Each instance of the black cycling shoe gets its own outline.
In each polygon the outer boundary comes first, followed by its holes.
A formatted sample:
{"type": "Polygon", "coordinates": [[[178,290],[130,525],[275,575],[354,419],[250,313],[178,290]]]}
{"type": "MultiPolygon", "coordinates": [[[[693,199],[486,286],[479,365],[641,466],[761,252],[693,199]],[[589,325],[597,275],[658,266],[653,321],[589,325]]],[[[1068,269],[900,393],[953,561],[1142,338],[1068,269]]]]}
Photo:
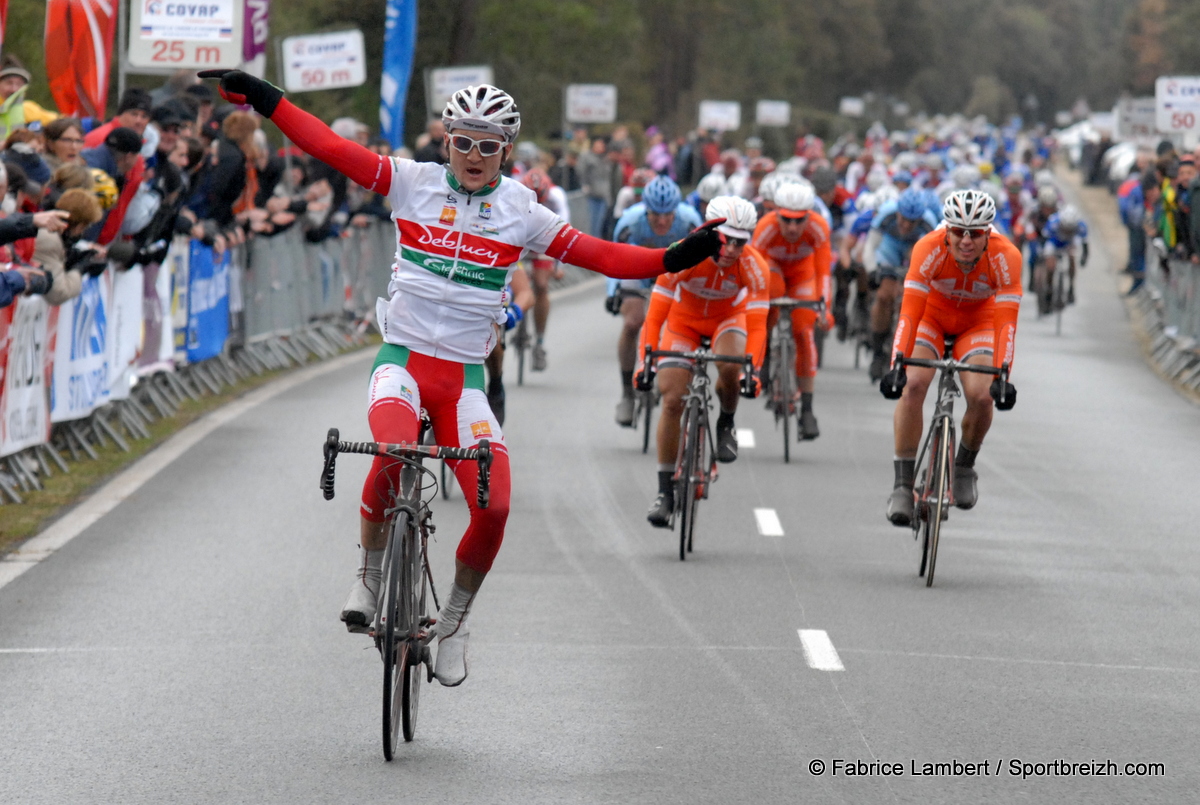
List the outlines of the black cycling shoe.
{"type": "Polygon", "coordinates": [[[674,508],[673,495],[666,493],[660,492],[655,499],[648,512],[647,519],[652,526],[659,528],[669,528],[671,524],[671,518],[674,508]]]}
{"type": "Polygon", "coordinates": [[[814,440],[819,437],[820,433],[816,417],[811,410],[803,410],[799,417],[799,426],[797,435],[799,441],[814,440]]]}
{"type": "Polygon", "coordinates": [[[732,426],[726,427],[718,425],[717,432],[717,461],[724,463],[730,463],[736,460],[738,456],[738,446],[737,439],[732,426]]]}
{"type": "Polygon", "coordinates": [[[975,506],[978,498],[977,479],[977,472],[972,468],[956,466],[954,471],[953,490],[956,508],[968,510],[975,506]]]}
{"type": "Polygon", "coordinates": [[[913,487],[901,485],[895,487],[889,498],[886,513],[887,519],[894,525],[898,527],[906,527],[912,524],[914,506],[913,487]]]}

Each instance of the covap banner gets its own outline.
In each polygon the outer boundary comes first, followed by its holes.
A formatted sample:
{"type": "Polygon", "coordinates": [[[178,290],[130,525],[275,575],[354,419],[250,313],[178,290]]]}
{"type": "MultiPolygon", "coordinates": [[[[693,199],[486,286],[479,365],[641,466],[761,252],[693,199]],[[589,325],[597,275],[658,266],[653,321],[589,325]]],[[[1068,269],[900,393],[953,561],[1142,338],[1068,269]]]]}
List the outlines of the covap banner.
{"type": "Polygon", "coordinates": [[[188,276],[188,297],[187,358],[189,363],[194,363],[214,357],[222,352],[229,333],[229,285],[231,250],[225,250],[219,262],[215,258],[213,249],[198,242],[193,242],[190,250],[188,276]]]}

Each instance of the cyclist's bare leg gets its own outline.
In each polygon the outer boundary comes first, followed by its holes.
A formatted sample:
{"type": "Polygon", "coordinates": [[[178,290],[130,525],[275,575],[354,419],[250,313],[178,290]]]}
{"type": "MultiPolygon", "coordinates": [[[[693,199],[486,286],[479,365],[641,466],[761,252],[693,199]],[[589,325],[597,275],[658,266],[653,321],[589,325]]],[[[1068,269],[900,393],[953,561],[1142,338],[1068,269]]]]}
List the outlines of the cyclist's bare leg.
{"type": "MultiPolygon", "coordinates": [[[[993,401],[990,395],[990,386],[995,376],[972,372],[964,372],[959,374],[967,407],[962,419],[962,445],[973,451],[979,450],[992,422],[993,414],[993,401]]],[[[966,362],[975,365],[992,366],[993,357],[989,352],[971,356],[966,362]]]]}
{"type": "MultiPolygon", "coordinates": [[[[894,415],[895,456],[899,459],[915,459],[919,448],[923,429],[923,405],[928,389],[932,382],[935,370],[922,367],[906,367],[907,381],[901,398],[897,404],[894,415]]],[[[926,359],[937,359],[937,355],[926,346],[917,345],[912,357],[926,359]]]]}
{"type": "Polygon", "coordinates": [[[386,530],[387,521],[377,523],[370,521],[364,517],[360,517],[360,546],[368,551],[383,550],[386,546],[387,537],[386,530]]]}
{"type": "MultiPolygon", "coordinates": [[[[718,377],[715,388],[721,412],[731,414],[736,413],[740,390],[740,379],[743,368],[741,364],[722,363],[718,365],[718,377]]],[[[737,331],[726,331],[717,338],[713,345],[713,352],[724,355],[745,355],[746,335],[737,331]]]]}
{"type": "Polygon", "coordinates": [[[658,387],[662,397],[662,414],[659,420],[657,439],[657,453],[660,470],[664,467],[673,467],[678,453],[681,422],[684,407],[683,398],[687,391],[691,376],[691,369],[675,366],[661,368],[657,374],[658,387]]]}
{"type": "Polygon", "coordinates": [[[640,331],[645,318],[647,305],[646,300],[637,296],[625,296],[621,304],[620,313],[622,320],[622,329],[618,342],[618,359],[622,373],[627,372],[633,372],[636,366],[640,331]]]}
{"type": "Polygon", "coordinates": [[[543,337],[546,330],[550,309],[549,284],[553,271],[537,269],[532,271],[532,280],[534,295],[534,303],[533,310],[536,335],[539,340],[543,337]]]}
{"type": "Polygon", "coordinates": [[[880,280],[871,314],[871,328],[874,333],[888,332],[891,328],[895,300],[898,293],[899,281],[891,277],[885,277],[880,280]]]}

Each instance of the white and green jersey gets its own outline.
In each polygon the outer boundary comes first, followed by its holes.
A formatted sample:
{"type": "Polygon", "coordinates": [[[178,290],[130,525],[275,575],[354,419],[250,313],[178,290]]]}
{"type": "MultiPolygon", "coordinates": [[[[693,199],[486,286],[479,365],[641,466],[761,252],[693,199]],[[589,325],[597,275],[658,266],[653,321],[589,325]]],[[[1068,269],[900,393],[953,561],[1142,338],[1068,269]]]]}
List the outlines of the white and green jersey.
{"type": "Polygon", "coordinates": [[[566,222],[537,201],[534,192],[513,179],[502,177],[496,183],[474,193],[464,192],[444,165],[391,158],[393,174],[388,195],[397,229],[397,252],[388,289],[390,299],[377,301],[377,318],[385,341],[437,358],[469,364],[482,363],[496,343],[494,324],[504,322],[505,289],[516,264],[525,251],[545,252],[566,222]]]}

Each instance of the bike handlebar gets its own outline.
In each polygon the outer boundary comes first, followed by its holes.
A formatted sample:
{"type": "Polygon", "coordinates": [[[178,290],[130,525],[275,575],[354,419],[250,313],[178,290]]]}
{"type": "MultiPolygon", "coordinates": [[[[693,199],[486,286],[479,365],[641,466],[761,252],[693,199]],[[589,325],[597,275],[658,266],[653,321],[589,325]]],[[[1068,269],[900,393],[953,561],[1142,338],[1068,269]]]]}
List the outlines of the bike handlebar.
{"type": "Polygon", "coordinates": [[[334,498],[334,482],[336,457],[340,453],[353,453],[407,459],[420,457],[450,460],[472,460],[478,462],[477,506],[482,509],[488,507],[490,496],[490,469],[493,458],[493,451],[488,440],[481,440],[477,447],[467,448],[411,443],[343,442],[339,440],[339,431],[335,428],[330,428],[324,447],[324,465],[321,476],[321,486],[326,500],[334,498]]]}
{"type": "Polygon", "coordinates": [[[825,310],[825,302],[824,298],[812,300],[805,300],[786,297],[781,297],[770,300],[770,306],[783,309],[791,309],[795,308],[810,309],[822,312],[825,310]]]}
{"type": "Polygon", "coordinates": [[[971,364],[951,358],[943,359],[929,359],[907,358],[902,356],[898,356],[897,363],[904,366],[915,366],[943,370],[964,371],[973,372],[998,376],[1006,382],[1009,374],[1009,369],[1007,363],[1000,367],[971,364]]]}
{"type": "Polygon", "coordinates": [[[705,349],[687,352],[664,350],[656,350],[646,349],[647,357],[654,358],[673,357],[710,362],[719,362],[751,364],[753,359],[747,355],[738,356],[717,354],[705,349]]]}

